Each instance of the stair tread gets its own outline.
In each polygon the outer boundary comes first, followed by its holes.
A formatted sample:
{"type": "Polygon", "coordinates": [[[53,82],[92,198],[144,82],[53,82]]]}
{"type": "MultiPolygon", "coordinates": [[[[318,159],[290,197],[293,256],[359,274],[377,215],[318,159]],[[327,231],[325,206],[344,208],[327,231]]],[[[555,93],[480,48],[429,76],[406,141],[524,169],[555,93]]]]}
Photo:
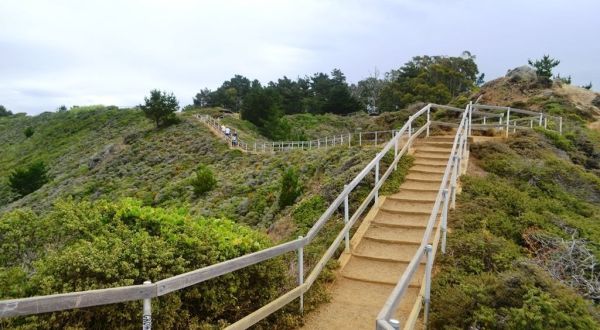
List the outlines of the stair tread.
{"type": "Polygon", "coordinates": [[[362,240],[355,249],[351,252],[358,257],[369,258],[379,258],[404,262],[409,262],[414,256],[420,245],[408,245],[399,247],[398,245],[393,244],[389,244],[382,242],[368,239],[366,240],[362,240]]]}
{"type": "MultiPolygon", "coordinates": [[[[407,267],[407,263],[401,262],[391,262],[352,257],[341,272],[344,277],[360,281],[372,283],[382,283],[392,285],[398,284],[397,283],[407,267]]],[[[410,282],[410,286],[415,287],[421,284],[424,273],[424,265],[420,264],[410,282]]]]}

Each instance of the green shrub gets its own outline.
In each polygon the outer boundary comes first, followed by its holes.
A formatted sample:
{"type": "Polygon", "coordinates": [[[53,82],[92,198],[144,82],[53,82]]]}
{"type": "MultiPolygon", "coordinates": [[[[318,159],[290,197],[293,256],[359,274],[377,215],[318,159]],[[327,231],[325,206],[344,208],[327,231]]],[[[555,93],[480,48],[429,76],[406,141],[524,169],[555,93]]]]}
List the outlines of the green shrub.
{"type": "Polygon", "coordinates": [[[297,235],[304,235],[311,228],[321,215],[326,209],[326,203],[323,197],[317,195],[304,200],[296,207],[292,213],[292,217],[297,227],[297,235]]]}
{"type": "MultiPolygon", "coordinates": [[[[381,187],[380,192],[383,195],[390,195],[398,192],[401,185],[404,181],[409,169],[412,167],[414,161],[414,157],[410,155],[404,155],[399,161],[396,169],[389,176],[381,187]]],[[[384,157],[384,161],[388,160],[385,158],[389,158],[389,163],[393,160],[393,154],[390,153],[384,157]]]]}
{"type": "Polygon", "coordinates": [[[9,176],[9,184],[13,192],[21,196],[27,195],[37,190],[50,180],[47,175],[47,169],[45,165],[42,161],[38,161],[25,168],[15,169],[9,176]]]}
{"type": "Polygon", "coordinates": [[[281,181],[280,186],[279,203],[279,207],[282,208],[293,204],[298,196],[300,196],[301,192],[301,188],[299,185],[299,176],[296,169],[293,167],[288,167],[284,172],[281,181]]]}
{"type": "Polygon", "coordinates": [[[199,196],[204,194],[212,190],[216,186],[217,182],[215,178],[213,173],[209,167],[201,163],[198,167],[194,177],[191,183],[194,189],[195,194],[199,196]]]}
{"type": "MultiPolygon", "coordinates": [[[[66,201],[58,202],[51,211],[39,216],[32,212],[21,210],[6,213],[0,217],[0,261],[3,266],[0,270],[0,299],[5,299],[140,284],[147,280],[156,281],[267,248],[270,244],[267,237],[246,227],[221,219],[192,218],[185,210],[143,207],[139,201],[124,200],[115,203],[100,201],[95,203],[66,201]]],[[[233,322],[271,301],[288,282],[283,260],[274,259],[153,299],[153,323],[159,329],[179,329],[211,325],[220,328],[225,324],[233,322]]],[[[140,326],[141,301],[123,303],[19,318],[0,319],[0,328],[75,328],[134,329],[140,326]]]]}
{"type": "Polygon", "coordinates": [[[26,137],[27,138],[31,137],[34,133],[34,129],[32,127],[28,126],[24,131],[24,134],[26,137]]]}

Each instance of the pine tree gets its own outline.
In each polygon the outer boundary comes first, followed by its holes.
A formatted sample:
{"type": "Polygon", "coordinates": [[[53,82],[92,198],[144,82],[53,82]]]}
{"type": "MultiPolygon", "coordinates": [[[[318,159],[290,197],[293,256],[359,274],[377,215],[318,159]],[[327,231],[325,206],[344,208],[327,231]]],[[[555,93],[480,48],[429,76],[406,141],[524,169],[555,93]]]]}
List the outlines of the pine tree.
{"type": "Polygon", "coordinates": [[[548,55],[544,55],[541,60],[532,61],[530,58],[528,61],[529,65],[533,66],[536,70],[537,76],[544,78],[548,78],[548,79],[552,77],[552,69],[560,64],[560,61],[552,58],[548,55]]]}
{"type": "Polygon", "coordinates": [[[173,93],[167,94],[166,92],[155,89],[150,92],[150,98],[144,97],[145,104],[139,106],[144,113],[146,117],[154,121],[157,127],[165,126],[173,123],[177,120],[174,113],[180,108],[177,100],[173,93]]]}

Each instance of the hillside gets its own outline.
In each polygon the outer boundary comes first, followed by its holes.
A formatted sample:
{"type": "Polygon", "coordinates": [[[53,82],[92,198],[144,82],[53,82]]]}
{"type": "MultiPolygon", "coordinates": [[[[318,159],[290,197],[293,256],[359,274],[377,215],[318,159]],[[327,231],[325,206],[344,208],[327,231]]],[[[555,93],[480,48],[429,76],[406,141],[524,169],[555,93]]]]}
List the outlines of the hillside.
{"type": "MultiPolygon", "coordinates": [[[[249,248],[254,249],[304,233],[349,180],[373,157],[375,150],[341,147],[306,152],[297,151],[275,154],[244,154],[227,146],[189,113],[180,114],[181,123],[162,129],[155,129],[139,110],[93,107],[31,117],[19,116],[0,119],[0,132],[8,147],[1,158],[2,200],[0,215],[5,231],[0,237],[9,244],[2,247],[7,254],[0,255],[4,268],[0,268],[0,279],[5,278],[1,298],[19,297],[89,288],[93,280],[82,273],[74,278],[64,274],[51,276],[60,279],[53,287],[45,287],[36,278],[26,274],[33,270],[41,274],[49,274],[60,270],[54,267],[58,261],[79,264],[74,255],[97,229],[93,215],[113,208],[119,214],[133,214],[141,225],[158,214],[168,223],[180,223],[182,217],[193,223],[230,220],[242,225],[242,229],[228,226],[215,228],[226,241],[257,241],[249,248]],[[22,198],[18,198],[8,190],[7,177],[12,170],[41,159],[48,165],[50,181],[38,190],[22,198]],[[278,202],[282,173],[291,166],[297,169],[301,193],[295,206],[280,208],[278,202]],[[199,164],[207,165],[214,173],[217,183],[216,188],[203,196],[196,196],[190,182],[199,164]],[[63,232],[35,233],[29,230],[66,226],[77,230],[72,237],[63,232]],[[27,139],[24,131],[28,126],[34,129],[34,135],[27,139]],[[18,249],[23,257],[14,258],[13,249],[18,249]],[[38,248],[46,249],[46,257],[39,254],[38,248]],[[270,235],[269,242],[263,241],[262,234],[270,235]],[[17,246],[10,243],[14,238],[19,242],[17,246]],[[248,226],[255,231],[244,232],[248,226]]],[[[156,280],[214,263],[206,259],[195,260],[193,254],[180,255],[186,266],[178,270],[160,260],[150,261],[162,265],[163,271],[155,272],[151,279],[156,280]]],[[[92,247],[99,259],[91,264],[107,262],[101,257],[114,248],[101,243],[103,239],[127,240],[121,244],[139,245],[116,231],[112,233],[95,233],[92,247]]],[[[143,281],[143,274],[133,274],[125,269],[111,269],[112,275],[93,284],[107,287],[143,281]]],[[[206,248],[225,248],[218,260],[229,259],[248,249],[242,246],[231,251],[227,246],[208,240],[206,248]]],[[[284,280],[272,281],[273,294],[285,288],[288,275],[272,265],[272,272],[258,276],[284,276],[284,280]]],[[[317,243],[306,256],[307,267],[315,263],[326,243],[317,243]]],[[[63,325],[74,325],[78,312],[64,314],[63,325]]],[[[42,326],[35,318],[28,318],[4,325],[28,324],[42,326]]],[[[112,315],[119,306],[95,309],[112,315]]],[[[225,311],[238,308],[234,303],[224,301],[225,311]]],[[[330,238],[327,229],[317,242],[327,242],[330,238]]],[[[319,292],[314,299],[318,302],[326,297],[325,292],[319,292]]],[[[257,308],[263,303],[253,300],[248,308],[257,308]]],[[[227,316],[219,322],[234,319],[234,313],[227,316]]],[[[133,269],[144,268],[131,260],[133,269]]],[[[244,122],[232,119],[242,129],[244,122]]],[[[340,222],[330,224],[332,232],[340,222]]],[[[157,257],[152,254],[137,261],[157,257]]],[[[257,136],[251,129],[244,134],[257,136]]],[[[139,224],[129,230],[140,231],[139,224]]],[[[101,217],[112,217],[113,211],[101,217]]],[[[160,229],[166,235],[171,229],[160,229]]],[[[167,244],[157,240],[153,244],[167,244]]],[[[352,198],[362,198],[359,193],[352,198]]],[[[124,254],[120,259],[129,260],[124,254]]]]}
{"type": "Polygon", "coordinates": [[[460,196],[456,210],[450,217],[449,253],[441,258],[432,293],[432,327],[437,328],[491,328],[508,329],[519,328],[584,329],[597,328],[600,323],[598,261],[600,257],[600,132],[588,128],[598,110],[591,102],[597,94],[577,87],[556,85],[547,89],[530,88],[501,78],[484,86],[480,92],[485,103],[547,111],[568,118],[567,132],[563,136],[541,130],[525,131],[509,138],[472,144],[469,171],[463,179],[463,192],[460,196]]]}
{"type": "Polygon", "coordinates": [[[90,109],[38,116],[4,119],[0,122],[2,138],[8,141],[9,150],[3,154],[0,171],[3,195],[3,212],[20,207],[30,207],[37,211],[45,210],[57,199],[69,197],[79,200],[117,199],[130,196],[152,206],[186,205],[192,213],[213,216],[224,216],[249,225],[266,228],[273,224],[278,212],[275,201],[281,172],[288,166],[297,165],[304,184],[309,191],[317,184],[328,198],[353,174],[351,169],[360,167],[363,162],[373,156],[369,153],[356,153],[345,148],[307,153],[298,152],[270,155],[246,155],[230,150],[189,114],[184,113],[180,124],[156,131],[137,110],[90,109]],[[6,202],[9,195],[5,179],[12,169],[35,160],[43,160],[49,165],[51,181],[39,190],[11,203],[6,202]],[[218,182],[217,189],[202,198],[195,198],[189,180],[199,163],[212,167],[218,182]],[[26,127],[33,127],[36,133],[28,140],[23,133],[26,127]],[[336,177],[334,181],[320,182],[320,177],[336,177]],[[339,173],[341,167],[351,170],[339,173]]]}
{"type": "MultiPolygon", "coordinates": [[[[194,117],[198,113],[217,113],[217,109],[195,109],[178,114],[180,123],[157,130],[138,110],[96,106],[30,117],[20,116],[0,118],[0,138],[7,142],[0,159],[0,217],[3,231],[0,276],[0,299],[139,283],[148,278],[155,280],[231,258],[304,234],[344,186],[374,156],[376,149],[344,146],[320,150],[254,154],[231,149],[194,117]],[[6,178],[13,170],[39,160],[46,162],[51,180],[40,189],[20,199],[10,192],[6,178]],[[283,172],[295,167],[301,191],[293,206],[278,206],[283,172]],[[213,171],[217,186],[205,195],[195,195],[191,182],[200,163],[213,171]],[[123,262],[119,267],[110,266],[113,252],[123,262]],[[29,126],[35,131],[30,138],[24,134],[29,126]]],[[[463,179],[463,192],[450,218],[449,253],[438,261],[432,295],[432,326],[512,328],[529,323],[551,328],[590,328],[599,324],[597,262],[600,258],[600,135],[594,128],[599,109],[592,104],[598,94],[563,84],[544,89],[515,83],[503,78],[485,84],[471,99],[481,96],[482,103],[510,106],[547,112],[565,117],[564,136],[538,129],[471,145],[470,170],[463,179]],[[569,256],[570,268],[560,267],[567,246],[577,246],[577,255],[569,256]]],[[[252,311],[293,285],[293,255],[235,274],[235,286],[226,276],[198,289],[185,289],[176,295],[158,299],[161,311],[154,320],[166,328],[177,327],[175,308],[184,306],[180,322],[190,327],[227,324],[252,311]],[[254,300],[253,281],[260,282],[264,295],[254,300]],[[191,308],[200,296],[202,308],[191,308]],[[235,294],[217,294],[229,290],[235,294]]],[[[300,138],[316,138],[340,133],[398,128],[411,111],[398,111],[374,117],[301,114],[285,115],[280,119],[300,138]]],[[[129,317],[137,307],[134,302],[92,309],[94,313],[78,311],[0,321],[0,326],[41,327],[51,325],[83,327],[105,319],[128,328],[138,327],[129,317]]],[[[338,214],[306,252],[305,267],[310,270],[342,223],[338,214]]],[[[259,324],[259,328],[296,328],[303,320],[290,306],[259,324]]],[[[226,116],[222,122],[238,130],[243,139],[267,140],[257,127],[234,116],[226,116]]],[[[320,282],[305,296],[306,313],[328,299],[327,288],[320,282]]],[[[403,178],[402,170],[390,178],[382,192],[394,192],[403,178]]],[[[358,202],[370,188],[366,184],[350,197],[358,202]]],[[[320,280],[327,282],[336,263],[331,263],[320,280]]],[[[399,168],[406,169],[411,165],[409,160],[399,168]]]]}

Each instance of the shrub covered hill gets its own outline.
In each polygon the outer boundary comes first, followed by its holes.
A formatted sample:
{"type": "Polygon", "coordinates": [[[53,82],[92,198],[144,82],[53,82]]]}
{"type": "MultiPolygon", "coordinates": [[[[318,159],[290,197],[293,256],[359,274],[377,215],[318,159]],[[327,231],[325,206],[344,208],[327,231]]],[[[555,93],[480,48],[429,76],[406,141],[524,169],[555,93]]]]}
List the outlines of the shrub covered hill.
{"type": "Polygon", "coordinates": [[[452,212],[449,225],[452,229],[448,243],[448,253],[440,259],[432,290],[432,328],[560,329],[596,329],[600,327],[600,186],[600,131],[594,130],[599,120],[600,95],[586,89],[556,82],[550,87],[542,87],[538,83],[501,78],[486,84],[474,97],[481,97],[481,103],[532,109],[559,115],[567,119],[565,135],[538,130],[523,132],[510,137],[471,145],[470,166],[467,176],[462,179],[462,193],[458,199],[456,211],[452,212]]]}
{"type": "MultiPolygon", "coordinates": [[[[157,129],[139,110],[97,106],[31,116],[14,115],[0,118],[0,299],[4,299],[142,283],[146,280],[155,281],[261,249],[304,234],[344,186],[373,156],[377,149],[350,147],[268,154],[247,154],[230,148],[193,117],[197,113],[215,113],[218,109],[192,109],[179,114],[180,123],[157,129]],[[10,187],[42,172],[34,186],[18,190],[10,187]]],[[[600,328],[600,268],[600,134],[598,124],[600,98],[594,92],[558,82],[551,84],[501,78],[453,99],[452,104],[461,106],[482,96],[480,102],[548,112],[565,117],[565,134],[559,135],[538,129],[471,145],[471,161],[455,211],[451,213],[447,254],[437,259],[432,296],[431,328],[568,329],[600,328]]],[[[153,322],[159,329],[219,328],[243,317],[295,284],[295,258],[291,254],[153,300],[153,322]]],[[[140,301],[85,309],[0,320],[0,328],[36,329],[41,328],[139,328],[140,301]]],[[[278,123],[295,139],[315,138],[340,132],[383,130],[400,127],[411,111],[386,112],[377,117],[303,113],[283,115],[278,123]]],[[[343,222],[338,215],[305,251],[306,268],[310,270],[343,222]]],[[[293,304],[258,324],[257,328],[295,329],[303,321],[293,304]]],[[[233,116],[224,118],[226,124],[237,129],[243,139],[267,140],[263,129],[233,116]]],[[[329,269],[305,296],[306,313],[328,298],[324,282],[332,279],[329,269]]],[[[397,171],[384,191],[392,192],[402,179],[402,171],[397,171]]],[[[359,200],[370,189],[365,185],[350,197],[359,200]]],[[[409,160],[398,168],[411,166],[409,160]]]]}
{"type": "MultiPolygon", "coordinates": [[[[264,248],[277,242],[304,234],[348,181],[358,173],[375,154],[375,149],[339,147],[308,152],[297,151],[275,154],[247,154],[229,148],[193,116],[198,111],[209,114],[214,108],[179,113],[180,123],[157,130],[137,109],[94,106],[32,116],[18,115],[0,118],[0,138],[3,142],[0,160],[0,299],[5,299],[141,283],[146,280],[155,281],[264,248]],[[40,163],[47,169],[47,181],[38,189],[23,196],[11,189],[9,177],[16,171],[40,163]],[[298,184],[283,204],[280,199],[283,174],[298,184]],[[196,183],[207,175],[212,177],[211,183],[198,190],[196,183]]],[[[227,324],[260,307],[295,281],[284,259],[266,263],[157,299],[153,322],[161,328],[188,328],[227,324]]],[[[88,328],[97,325],[101,328],[138,328],[139,301],[82,310],[11,319],[0,319],[0,328],[88,328]]],[[[302,114],[285,118],[311,139],[327,133],[351,132],[360,127],[365,130],[386,129],[400,125],[407,116],[403,113],[390,113],[379,117],[359,116],[316,115],[308,121],[302,114]]],[[[228,117],[227,124],[237,128],[242,135],[265,140],[251,123],[228,117]]],[[[269,322],[294,325],[299,318],[284,311],[266,322],[263,327],[270,328],[269,322]]],[[[325,243],[318,243],[306,252],[307,265],[316,262],[325,243]]],[[[340,222],[332,222],[320,240],[327,242],[340,222]]],[[[314,300],[323,300],[324,294],[317,289],[314,300]]]]}

